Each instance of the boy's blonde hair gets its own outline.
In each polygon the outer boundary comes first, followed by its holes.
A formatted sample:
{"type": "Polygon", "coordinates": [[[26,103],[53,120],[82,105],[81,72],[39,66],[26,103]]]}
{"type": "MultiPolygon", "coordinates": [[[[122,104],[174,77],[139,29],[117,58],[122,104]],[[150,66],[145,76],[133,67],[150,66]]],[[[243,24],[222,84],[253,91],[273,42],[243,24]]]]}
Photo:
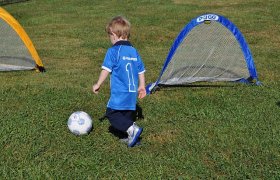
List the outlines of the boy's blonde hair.
{"type": "Polygon", "coordinates": [[[130,31],[131,25],[130,23],[125,17],[121,16],[116,16],[108,23],[105,30],[108,34],[112,34],[112,33],[116,34],[118,38],[127,39],[130,37],[130,31]]]}

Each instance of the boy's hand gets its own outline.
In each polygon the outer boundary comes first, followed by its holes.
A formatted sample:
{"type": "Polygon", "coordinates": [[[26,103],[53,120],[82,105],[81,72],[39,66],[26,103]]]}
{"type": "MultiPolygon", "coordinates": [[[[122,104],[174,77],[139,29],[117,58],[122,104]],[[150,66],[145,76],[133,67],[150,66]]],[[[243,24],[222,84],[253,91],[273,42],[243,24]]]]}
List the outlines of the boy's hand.
{"type": "Polygon", "coordinates": [[[146,95],[146,91],[145,87],[139,87],[138,90],[138,98],[141,99],[145,97],[146,95]]]}
{"type": "Polygon", "coordinates": [[[93,89],[93,93],[98,94],[100,87],[100,85],[96,84],[94,84],[93,87],[92,91],[93,89]]]}
{"type": "Polygon", "coordinates": [[[100,87],[105,80],[107,76],[108,76],[110,72],[104,69],[103,69],[100,74],[99,78],[96,84],[94,84],[92,89],[95,94],[98,94],[100,87]]]}

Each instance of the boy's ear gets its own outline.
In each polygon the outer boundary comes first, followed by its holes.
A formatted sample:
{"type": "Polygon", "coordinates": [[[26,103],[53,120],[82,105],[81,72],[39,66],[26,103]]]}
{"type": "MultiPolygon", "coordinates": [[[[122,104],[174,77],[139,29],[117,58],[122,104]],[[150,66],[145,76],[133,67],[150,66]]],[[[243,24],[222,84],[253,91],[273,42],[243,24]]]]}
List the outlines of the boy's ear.
{"type": "Polygon", "coordinates": [[[118,36],[113,32],[112,31],[112,35],[118,39],[118,36]]]}
{"type": "Polygon", "coordinates": [[[116,35],[110,28],[110,34],[114,36],[116,35]]]}

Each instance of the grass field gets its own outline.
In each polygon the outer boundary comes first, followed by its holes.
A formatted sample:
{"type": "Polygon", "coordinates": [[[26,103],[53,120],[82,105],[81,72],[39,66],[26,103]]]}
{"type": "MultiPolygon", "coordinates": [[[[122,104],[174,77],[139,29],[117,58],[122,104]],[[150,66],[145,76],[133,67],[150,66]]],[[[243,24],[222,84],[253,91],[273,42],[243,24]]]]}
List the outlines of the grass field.
{"type": "Polygon", "coordinates": [[[280,76],[279,72],[280,64],[280,23],[279,4],[278,0],[238,0],[234,1],[226,0],[209,1],[181,0],[166,1],[154,0],[125,1],[55,0],[44,1],[37,0],[3,6],[23,25],[33,42],[46,68],[47,73],[38,73],[34,71],[0,72],[0,99],[1,103],[0,116],[0,179],[213,179],[280,179],[280,76]],[[255,86],[235,84],[225,84],[228,86],[171,88],[163,89],[138,102],[143,110],[144,119],[136,121],[139,125],[144,127],[141,146],[129,148],[119,142],[118,138],[109,132],[109,121],[99,122],[98,118],[103,116],[109,96],[109,83],[107,79],[98,97],[91,92],[92,85],[97,80],[104,55],[110,43],[104,31],[106,23],[115,15],[125,15],[133,25],[131,41],[139,51],[147,68],[146,77],[147,83],[155,81],[158,76],[170,47],[178,33],[193,17],[210,12],[223,15],[233,22],[245,36],[254,57],[256,67],[263,86],[255,86]],[[76,137],[67,130],[67,120],[71,113],[78,110],[87,111],[94,119],[94,129],[88,136],[76,137]]]}

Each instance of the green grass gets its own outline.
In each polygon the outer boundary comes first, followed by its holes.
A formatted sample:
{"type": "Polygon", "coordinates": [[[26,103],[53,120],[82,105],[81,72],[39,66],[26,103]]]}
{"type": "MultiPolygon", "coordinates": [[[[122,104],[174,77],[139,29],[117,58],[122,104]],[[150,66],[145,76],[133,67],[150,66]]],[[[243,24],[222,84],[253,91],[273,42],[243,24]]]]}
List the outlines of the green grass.
{"type": "Polygon", "coordinates": [[[0,72],[0,99],[1,103],[0,116],[1,121],[0,126],[0,179],[156,179],[230,179],[280,179],[280,106],[279,62],[280,34],[279,11],[280,5],[277,0],[248,0],[226,1],[218,0],[214,2],[202,1],[185,1],[181,0],[165,1],[153,0],[129,1],[51,0],[47,1],[32,0],[4,6],[23,26],[33,41],[46,68],[47,73],[37,73],[33,71],[7,72],[0,72]],[[109,19],[116,15],[125,15],[133,25],[131,41],[141,54],[147,69],[146,76],[147,83],[156,80],[169,49],[180,30],[193,18],[208,11],[223,15],[235,23],[245,37],[252,51],[259,76],[264,86],[251,86],[236,84],[228,84],[218,87],[192,87],[163,89],[139,101],[145,118],[136,122],[144,128],[141,147],[128,148],[108,131],[109,121],[99,122],[98,118],[103,116],[109,96],[109,81],[107,80],[98,96],[91,93],[92,84],[97,80],[105,53],[110,44],[104,29],[109,19]],[[87,111],[94,119],[94,130],[87,136],[77,137],[71,134],[67,128],[67,120],[71,113],[78,110],[87,111]]]}

